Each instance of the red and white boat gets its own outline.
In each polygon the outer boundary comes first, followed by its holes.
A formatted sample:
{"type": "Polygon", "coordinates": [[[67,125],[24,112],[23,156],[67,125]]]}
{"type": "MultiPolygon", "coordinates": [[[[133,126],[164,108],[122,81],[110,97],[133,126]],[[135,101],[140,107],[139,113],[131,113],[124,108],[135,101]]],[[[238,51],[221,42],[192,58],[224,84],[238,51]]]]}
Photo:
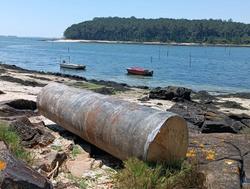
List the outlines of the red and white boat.
{"type": "Polygon", "coordinates": [[[127,68],[128,75],[129,74],[137,75],[148,76],[153,76],[153,71],[152,70],[148,70],[143,68],[137,67],[130,67],[132,68],[127,68]]]}

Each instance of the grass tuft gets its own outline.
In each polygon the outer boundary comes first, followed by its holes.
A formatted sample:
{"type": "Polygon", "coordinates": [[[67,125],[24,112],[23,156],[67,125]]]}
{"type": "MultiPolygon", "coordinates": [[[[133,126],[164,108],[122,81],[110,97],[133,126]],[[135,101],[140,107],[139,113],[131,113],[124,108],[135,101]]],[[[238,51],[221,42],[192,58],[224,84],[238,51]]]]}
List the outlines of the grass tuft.
{"type": "Polygon", "coordinates": [[[17,158],[22,160],[30,164],[32,163],[33,159],[32,154],[28,152],[21,146],[21,142],[20,138],[15,131],[10,128],[4,123],[1,123],[0,121],[0,140],[5,142],[7,145],[12,154],[17,158]]]}
{"type": "Polygon", "coordinates": [[[68,179],[69,179],[73,182],[75,186],[81,189],[86,189],[88,186],[85,179],[83,179],[75,177],[71,174],[68,175],[68,179]]]}
{"type": "Polygon", "coordinates": [[[81,150],[79,146],[78,145],[74,145],[71,153],[73,154],[71,155],[75,158],[77,155],[81,154],[81,150]]]}
{"type": "Polygon", "coordinates": [[[195,165],[193,165],[185,161],[179,162],[174,162],[170,164],[149,164],[134,158],[124,161],[124,169],[118,172],[114,177],[115,188],[128,189],[158,189],[191,188],[201,188],[202,183],[199,179],[201,175],[198,172],[195,165]]]}

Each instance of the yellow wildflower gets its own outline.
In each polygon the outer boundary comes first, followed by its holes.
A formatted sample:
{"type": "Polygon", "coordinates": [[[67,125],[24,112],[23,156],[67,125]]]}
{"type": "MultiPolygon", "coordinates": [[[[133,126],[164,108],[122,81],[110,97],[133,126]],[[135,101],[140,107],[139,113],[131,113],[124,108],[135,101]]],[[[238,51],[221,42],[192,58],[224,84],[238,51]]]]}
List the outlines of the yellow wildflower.
{"type": "Polygon", "coordinates": [[[188,158],[192,157],[195,157],[196,155],[196,151],[193,149],[190,150],[189,149],[186,155],[186,157],[190,157],[188,158]]]}
{"type": "Polygon", "coordinates": [[[207,150],[206,153],[206,160],[215,160],[216,153],[214,152],[216,151],[211,150],[207,150]]]}
{"type": "Polygon", "coordinates": [[[200,144],[199,146],[200,148],[204,148],[204,144],[200,144]]]}
{"type": "Polygon", "coordinates": [[[0,160],[0,171],[4,170],[6,167],[6,163],[5,162],[0,160]]]}

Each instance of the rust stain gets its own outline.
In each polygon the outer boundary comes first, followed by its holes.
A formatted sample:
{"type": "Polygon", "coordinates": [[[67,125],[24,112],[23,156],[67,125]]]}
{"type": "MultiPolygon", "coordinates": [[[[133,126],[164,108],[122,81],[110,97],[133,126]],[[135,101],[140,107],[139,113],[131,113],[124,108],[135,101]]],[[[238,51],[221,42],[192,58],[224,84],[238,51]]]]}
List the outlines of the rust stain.
{"type": "Polygon", "coordinates": [[[95,135],[95,130],[99,128],[97,128],[96,120],[98,116],[98,115],[101,111],[101,108],[99,107],[94,107],[92,111],[89,111],[87,115],[89,115],[86,118],[87,125],[86,130],[88,138],[93,139],[91,140],[95,140],[96,134],[95,135]]]}

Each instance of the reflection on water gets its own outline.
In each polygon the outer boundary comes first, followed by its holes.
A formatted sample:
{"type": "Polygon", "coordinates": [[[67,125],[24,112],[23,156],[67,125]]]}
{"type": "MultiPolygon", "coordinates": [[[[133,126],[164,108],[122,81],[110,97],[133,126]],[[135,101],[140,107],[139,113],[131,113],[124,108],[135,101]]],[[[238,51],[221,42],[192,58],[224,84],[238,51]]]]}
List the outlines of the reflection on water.
{"type": "MultiPolygon", "coordinates": [[[[64,74],[75,75],[82,75],[84,71],[85,73],[86,69],[84,70],[72,69],[64,68],[60,67],[60,72],[64,74]]],[[[58,66],[60,66],[59,64],[58,66]]]]}

